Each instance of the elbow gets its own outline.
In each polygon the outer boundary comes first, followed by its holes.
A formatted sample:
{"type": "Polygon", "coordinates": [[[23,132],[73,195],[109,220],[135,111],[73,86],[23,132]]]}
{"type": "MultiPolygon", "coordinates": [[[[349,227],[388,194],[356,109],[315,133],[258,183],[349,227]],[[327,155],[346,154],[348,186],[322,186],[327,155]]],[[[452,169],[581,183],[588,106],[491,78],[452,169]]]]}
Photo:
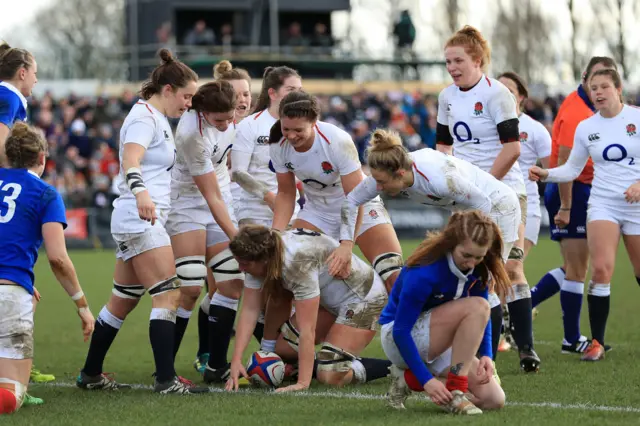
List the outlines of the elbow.
{"type": "Polygon", "coordinates": [[[67,256],[63,255],[53,255],[48,257],[48,259],[51,269],[55,272],[62,271],[64,268],[66,264],[67,260],[67,256]]]}

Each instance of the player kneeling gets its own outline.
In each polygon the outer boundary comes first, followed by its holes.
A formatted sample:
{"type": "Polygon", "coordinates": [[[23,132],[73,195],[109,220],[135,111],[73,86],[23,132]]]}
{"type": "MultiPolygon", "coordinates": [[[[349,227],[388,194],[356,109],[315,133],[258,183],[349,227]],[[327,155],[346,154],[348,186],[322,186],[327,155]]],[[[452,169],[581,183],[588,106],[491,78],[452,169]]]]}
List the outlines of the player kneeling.
{"type": "Polygon", "coordinates": [[[242,362],[242,356],[248,344],[260,313],[263,299],[268,300],[262,350],[275,352],[285,361],[298,362],[299,371],[297,383],[278,391],[296,391],[308,389],[313,375],[322,383],[340,386],[352,383],[362,383],[388,376],[389,361],[357,357],[375,336],[379,316],[387,301],[387,294],[383,280],[372,268],[353,254],[351,275],[343,280],[332,277],[328,272],[327,259],[340,243],[327,235],[303,229],[294,229],[283,233],[258,225],[249,225],[241,228],[229,247],[246,276],[242,308],[236,332],[236,340],[227,390],[237,390],[239,375],[248,376],[242,362]],[[322,345],[314,365],[316,343],[322,345]],[[281,334],[277,340],[267,340],[275,337],[280,326],[281,334]],[[291,301],[295,307],[295,314],[291,316],[291,301]]]}
{"type": "Polygon", "coordinates": [[[488,279],[492,276],[494,291],[503,298],[510,285],[501,256],[503,244],[498,226],[489,217],[478,211],[468,211],[453,214],[444,230],[429,234],[408,260],[393,288],[389,302],[380,317],[382,346],[387,356],[392,362],[391,372],[392,382],[388,395],[388,402],[392,407],[402,409],[411,390],[424,392],[437,404],[450,413],[470,415],[482,413],[481,409],[498,409],[504,406],[505,394],[493,376],[491,345],[490,307],[488,301],[488,279]]]}

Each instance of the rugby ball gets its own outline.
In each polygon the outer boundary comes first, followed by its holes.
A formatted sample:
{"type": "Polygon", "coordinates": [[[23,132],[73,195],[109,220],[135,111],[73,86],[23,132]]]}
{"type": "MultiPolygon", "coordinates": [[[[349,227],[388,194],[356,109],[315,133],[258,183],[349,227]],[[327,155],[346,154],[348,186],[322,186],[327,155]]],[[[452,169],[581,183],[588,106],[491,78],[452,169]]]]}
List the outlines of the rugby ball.
{"type": "Polygon", "coordinates": [[[276,353],[263,351],[258,351],[252,354],[246,366],[246,370],[251,383],[256,386],[266,388],[276,388],[283,382],[285,369],[285,365],[281,358],[276,353]]]}

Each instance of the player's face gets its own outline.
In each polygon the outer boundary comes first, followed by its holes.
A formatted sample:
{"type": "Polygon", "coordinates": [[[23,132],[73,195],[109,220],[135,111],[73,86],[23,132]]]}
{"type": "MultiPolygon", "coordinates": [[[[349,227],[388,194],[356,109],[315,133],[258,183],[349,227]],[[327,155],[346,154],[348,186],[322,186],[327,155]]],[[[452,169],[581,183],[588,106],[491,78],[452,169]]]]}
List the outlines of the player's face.
{"type": "Polygon", "coordinates": [[[474,86],[482,74],[480,67],[480,60],[474,60],[465,50],[463,46],[450,46],[445,49],[445,58],[447,70],[451,76],[455,85],[462,88],[466,88],[474,86]]]}
{"type": "Polygon", "coordinates": [[[251,95],[249,84],[247,80],[241,79],[243,80],[231,80],[229,81],[233,87],[236,93],[237,97],[236,120],[240,121],[249,114],[252,100],[251,95]]]}
{"type": "Polygon", "coordinates": [[[227,130],[229,126],[234,120],[236,110],[231,110],[231,111],[220,113],[204,113],[205,120],[211,125],[213,125],[218,131],[223,132],[227,130]]]}
{"type": "Polygon", "coordinates": [[[22,95],[26,97],[31,96],[33,88],[37,82],[37,62],[33,59],[30,68],[23,68],[22,75],[23,80],[23,84],[21,90],[22,95]]]}
{"type": "Polygon", "coordinates": [[[239,268],[242,272],[250,274],[256,277],[263,278],[266,276],[267,267],[266,262],[262,261],[249,261],[240,259],[240,258],[235,257],[239,265],[239,268]]]}
{"type": "Polygon", "coordinates": [[[468,238],[462,243],[457,245],[454,249],[452,254],[454,262],[460,271],[465,272],[471,270],[483,260],[487,253],[489,246],[480,246],[468,238]]]}
{"type": "Polygon", "coordinates": [[[374,169],[370,169],[371,175],[376,181],[377,185],[377,190],[393,196],[397,195],[401,191],[405,189],[405,185],[401,174],[397,173],[395,174],[391,174],[386,171],[383,171],[374,169]]]}
{"type": "Polygon", "coordinates": [[[179,118],[187,109],[191,107],[191,101],[197,89],[197,85],[195,81],[190,81],[185,87],[179,88],[175,91],[171,89],[168,93],[168,104],[166,110],[167,117],[175,118],[179,118]]]}
{"type": "Polygon", "coordinates": [[[268,90],[271,96],[271,106],[278,106],[281,100],[289,93],[294,91],[298,91],[302,90],[302,83],[300,78],[296,76],[289,76],[284,80],[283,84],[277,91],[272,89],[268,90]]]}
{"type": "Polygon", "coordinates": [[[597,75],[590,79],[590,96],[597,110],[612,110],[621,104],[621,94],[622,88],[616,88],[612,79],[609,76],[597,75]]]}
{"type": "Polygon", "coordinates": [[[519,112],[519,107],[520,103],[524,100],[524,97],[519,93],[518,88],[516,82],[509,78],[505,77],[500,77],[499,81],[506,86],[516,99],[516,104],[518,112],[519,112]]]}
{"type": "Polygon", "coordinates": [[[315,122],[303,117],[299,118],[295,118],[281,117],[281,127],[283,135],[293,147],[295,149],[299,151],[305,151],[312,147],[315,138],[314,127],[315,122]]]}

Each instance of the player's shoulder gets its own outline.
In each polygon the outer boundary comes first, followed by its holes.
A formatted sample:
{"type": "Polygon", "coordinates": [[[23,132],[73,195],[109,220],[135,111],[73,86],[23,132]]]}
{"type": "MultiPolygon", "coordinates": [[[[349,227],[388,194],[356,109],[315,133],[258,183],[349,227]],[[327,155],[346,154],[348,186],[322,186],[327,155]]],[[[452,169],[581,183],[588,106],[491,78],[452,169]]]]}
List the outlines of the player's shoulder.
{"type": "Polygon", "coordinates": [[[203,133],[202,125],[199,114],[194,110],[190,110],[184,113],[183,113],[178,123],[176,130],[176,136],[183,134],[185,135],[194,133],[198,132],[201,136],[203,133]]]}
{"type": "Polygon", "coordinates": [[[459,91],[458,87],[454,84],[452,83],[440,91],[439,95],[438,97],[439,101],[445,100],[449,98],[453,95],[459,91]]]}
{"type": "Polygon", "coordinates": [[[0,81],[0,100],[7,104],[16,105],[22,105],[26,110],[27,102],[25,97],[19,91],[19,90],[12,85],[8,83],[0,81]]]}
{"type": "Polygon", "coordinates": [[[498,80],[484,75],[480,83],[482,85],[481,89],[481,93],[486,97],[490,99],[513,99],[515,104],[515,99],[513,95],[505,85],[498,80]]]}
{"type": "Polygon", "coordinates": [[[330,145],[335,144],[339,144],[347,142],[350,143],[354,143],[349,133],[337,126],[333,124],[327,122],[321,121],[317,121],[315,126],[319,137],[325,142],[330,145]]]}
{"type": "Polygon", "coordinates": [[[123,127],[127,127],[135,122],[142,122],[146,123],[155,127],[158,123],[160,118],[159,116],[160,112],[156,111],[147,102],[139,101],[133,105],[127,116],[123,125],[123,127]]]}
{"type": "Polygon", "coordinates": [[[522,113],[519,118],[519,123],[521,127],[525,127],[536,133],[540,133],[543,132],[548,133],[546,127],[540,122],[534,119],[526,113],[522,113]]]}

